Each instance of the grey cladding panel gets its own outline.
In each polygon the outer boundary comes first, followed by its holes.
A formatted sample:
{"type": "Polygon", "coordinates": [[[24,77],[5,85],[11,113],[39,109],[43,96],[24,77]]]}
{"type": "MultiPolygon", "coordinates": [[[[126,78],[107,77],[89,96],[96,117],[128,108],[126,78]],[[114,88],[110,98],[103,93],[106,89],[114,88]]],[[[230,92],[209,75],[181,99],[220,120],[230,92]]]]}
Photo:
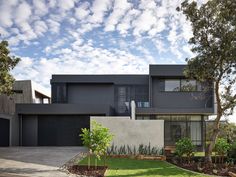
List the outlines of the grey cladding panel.
{"type": "Polygon", "coordinates": [[[162,79],[154,78],[152,80],[152,106],[156,108],[169,108],[167,109],[180,108],[182,109],[187,108],[209,108],[212,98],[213,97],[209,94],[211,93],[195,92],[165,92],[164,89],[164,83],[162,79]]]}
{"type": "Polygon", "coordinates": [[[114,86],[111,84],[68,84],[68,103],[73,104],[84,104],[89,106],[91,104],[104,104],[109,106],[109,105],[113,106],[114,104],[114,86]]]}

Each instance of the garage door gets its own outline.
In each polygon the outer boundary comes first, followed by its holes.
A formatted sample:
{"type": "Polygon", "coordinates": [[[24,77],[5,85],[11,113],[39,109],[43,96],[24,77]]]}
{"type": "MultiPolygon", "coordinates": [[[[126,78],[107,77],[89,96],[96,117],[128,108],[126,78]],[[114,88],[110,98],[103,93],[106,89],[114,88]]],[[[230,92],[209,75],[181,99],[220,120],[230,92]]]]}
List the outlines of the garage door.
{"type": "Polygon", "coordinates": [[[9,146],[9,120],[7,119],[0,118],[0,146],[9,146]]]}
{"type": "Polygon", "coordinates": [[[81,128],[89,128],[90,124],[90,121],[89,116],[75,115],[41,115],[43,116],[38,116],[38,145],[41,146],[81,146],[82,142],[79,136],[80,133],[81,135],[81,128]]]}

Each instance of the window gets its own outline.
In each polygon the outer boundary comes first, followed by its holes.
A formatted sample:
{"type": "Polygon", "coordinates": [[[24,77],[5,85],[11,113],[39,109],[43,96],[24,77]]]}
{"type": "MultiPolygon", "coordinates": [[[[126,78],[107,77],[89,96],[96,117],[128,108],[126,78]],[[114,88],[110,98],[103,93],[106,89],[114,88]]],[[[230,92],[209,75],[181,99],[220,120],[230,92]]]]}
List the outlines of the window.
{"type": "Polygon", "coordinates": [[[180,80],[174,79],[176,80],[165,80],[165,91],[180,91],[180,80]]]}
{"type": "Polygon", "coordinates": [[[136,104],[138,108],[146,108],[150,107],[149,104],[149,102],[137,102],[137,104],[136,104]]]}
{"type": "Polygon", "coordinates": [[[192,80],[182,79],[181,82],[181,91],[196,91],[197,89],[197,87],[196,80],[192,80]]]}
{"type": "Polygon", "coordinates": [[[179,79],[166,79],[165,82],[165,91],[176,92],[181,91],[186,92],[201,91],[202,89],[201,83],[200,83],[195,80],[179,79]]]}

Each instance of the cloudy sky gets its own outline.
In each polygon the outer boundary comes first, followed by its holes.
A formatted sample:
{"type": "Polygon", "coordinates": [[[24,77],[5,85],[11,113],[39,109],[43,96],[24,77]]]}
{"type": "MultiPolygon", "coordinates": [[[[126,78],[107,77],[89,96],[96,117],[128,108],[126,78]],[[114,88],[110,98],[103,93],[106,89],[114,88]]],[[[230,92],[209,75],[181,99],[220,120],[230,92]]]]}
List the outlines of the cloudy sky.
{"type": "MultiPolygon", "coordinates": [[[[186,20],[185,16],[176,11],[176,7],[180,5],[181,0],[96,0],[92,1],[76,0],[0,0],[0,39],[5,39],[9,41],[11,52],[22,59],[16,68],[12,72],[16,79],[30,79],[40,85],[46,87],[50,92],[50,79],[52,74],[123,74],[127,73],[134,74],[148,74],[148,64],[181,64],[185,63],[185,58],[193,56],[187,42],[192,34],[190,25],[186,20]]],[[[198,0],[199,5],[207,0],[198,0]]]]}
{"type": "Polygon", "coordinates": [[[137,74],[148,73],[148,64],[181,64],[185,63],[185,58],[193,55],[187,42],[191,34],[191,27],[184,18],[186,17],[174,9],[182,2],[178,0],[99,0],[92,1],[74,0],[0,0],[0,27],[1,39],[5,39],[9,41],[11,50],[14,55],[20,56],[22,60],[18,66],[14,69],[13,73],[16,79],[30,79],[45,87],[50,88],[50,79],[52,74],[72,73],[75,74],[90,74],[133,73],[137,74]]]}

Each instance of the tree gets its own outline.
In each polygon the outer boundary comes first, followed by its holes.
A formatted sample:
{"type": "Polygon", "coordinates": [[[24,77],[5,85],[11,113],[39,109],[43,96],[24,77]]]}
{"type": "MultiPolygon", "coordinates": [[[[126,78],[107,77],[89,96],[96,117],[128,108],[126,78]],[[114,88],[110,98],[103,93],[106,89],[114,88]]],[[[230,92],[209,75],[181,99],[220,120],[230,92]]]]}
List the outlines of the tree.
{"type": "Polygon", "coordinates": [[[219,132],[220,121],[222,117],[232,114],[236,104],[236,95],[234,91],[236,79],[236,17],[236,0],[211,0],[199,7],[195,1],[190,3],[186,0],[176,9],[184,13],[192,25],[193,36],[189,40],[189,42],[192,46],[192,50],[196,55],[195,57],[186,59],[187,63],[187,66],[184,73],[188,78],[192,78],[202,82],[208,82],[210,81],[214,83],[214,91],[217,107],[216,117],[214,121],[214,130],[211,137],[210,143],[206,149],[206,162],[212,162],[211,156],[213,148],[219,132]]]}
{"type": "Polygon", "coordinates": [[[6,41],[1,41],[0,44],[0,94],[2,93],[10,95],[8,94],[12,93],[12,88],[14,80],[13,76],[10,73],[10,72],[17,64],[20,60],[21,59],[14,56],[10,56],[10,52],[8,48],[8,42],[6,41]]]}
{"type": "Polygon", "coordinates": [[[84,146],[85,146],[89,149],[88,156],[88,168],[90,168],[90,155],[93,154],[96,156],[95,161],[95,166],[97,166],[97,157],[99,160],[101,155],[105,155],[107,149],[110,145],[111,140],[112,142],[113,137],[108,128],[104,127],[100,124],[95,121],[92,121],[91,128],[91,130],[84,128],[82,128],[82,134],[80,134],[84,146]]]}
{"type": "MultiPolygon", "coordinates": [[[[218,138],[226,138],[229,143],[232,143],[236,141],[236,127],[235,123],[230,123],[226,121],[222,121],[221,123],[220,121],[220,130],[218,136],[218,138]]],[[[214,122],[210,121],[206,123],[206,141],[209,141],[211,138],[211,136],[213,132],[214,122]]]]}

